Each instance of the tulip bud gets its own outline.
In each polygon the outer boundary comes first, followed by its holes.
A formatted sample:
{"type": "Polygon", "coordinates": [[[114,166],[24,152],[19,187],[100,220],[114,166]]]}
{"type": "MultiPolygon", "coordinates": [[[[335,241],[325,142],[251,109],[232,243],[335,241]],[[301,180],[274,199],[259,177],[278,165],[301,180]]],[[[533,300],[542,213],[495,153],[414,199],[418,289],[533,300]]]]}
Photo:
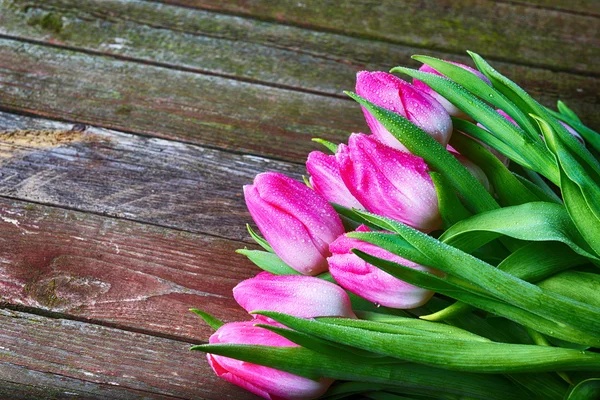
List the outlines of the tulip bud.
{"type": "Polygon", "coordinates": [[[327,267],[326,257],[330,256],[328,245],[345,232],[341,220],[331,205],[319,194],[302,184],[280,173],[267,172],[257,175],[254,180],[254,184],[244,186],[244,192],[246,203],[252,217],[262,233],[277,255],[292,268],[306,275],[315,275],[325,271],[327,267]]]}
{"type": "Polygon", "coordinates": [[[267,272],[262,272],[255,277],[241,282],[233,290],[234,299],[248,312],[260,310],[274,311],[292,315],[303,318],[326,317],[338,317],[355,318],[348,295],[343,289],[333,283],[312,276],[288,275],[277,276],[267,272]]]}
{"type": "MultiPolygon", "coordinates": [[[[414,87],[431,96],[441,104],[450,115],[465,119],[470,119],[470,117],[461,110],[455,106],[422,81],[414,79],[413,84],[414,87]]],[[[488,78],[484,76],[481,72],[466,65],[454,62],[449,62],[452,64],[462,68],[472,73],[491,86],[491,83],[488,78]]],[[[424,64],[419,69],[419,71],[430,73],[440,76],[445,77],[444,75],[428,65],[424,64]]]]}
{"type": "MultiPolygon", "coordinates": [[[[227,381],[266,399],[314,399],[325,393],[334,380],[323,378],[317,381],[294,375],[290,373],[218,355],[207,354],[208,362],[216,374],[227,381]]],[[[268,330],[254,326],[254,321],[228,323],[220,327],[209,339],[209,344],[248,344],[281,347],[298,347],[296,344],[268,330]]]]}
{"type": "Polygon", "coordinates": [[[309,154],[306,164],[307,169],[311,176],[310,183],[314,190],[330,202],[335,203],[350,208],[365,209],[361,205],[346,187],[340,175],[338,165],[334,155],[327,155],[321,152],[314,151],[309,154]]]}
{"type": "MultiPolygon", "coordinates": [[[[383,72],[372,72],[362,71],[357,74],[356,93],[379,106],[399,114],[429,134],[444,147],[448,144],[452,131],[452,123],[450,117],[442,105],[428,95],[420,91],[408,83],[393,75],[383,72]]],[[[382,143],[394,148],[406,151],[408,150],[373,116],[363,107],[363,113],[372,132],[382,143]]]]}
{"type": "Polygon", "coordinates": [[[388,147],[369,136],[362,134],[352,134],[349,139],[348,146],[340,145],[336,156],[343,181],[354,196],[368,211],[397,220],[424,232],[430,232],[441,227],[441,219],[438,206],[437,193],[428,172],[428,167],[422,158],[388,147]]]}
{"type": "MultiPolygon", "coordinates": [[[[363,260],[351,252],[352,249],[358,249],[370,255],[398,263],[404,266],[427,272],[434,272],[432,268],[427,268],[393,254],[374,245],[343,235],[330,245],[332,256],[328,258],[330,272],[334,278],[342,287],[359,296],[375,303],[392,308],[408,309],[418,307],[424,304],[433,296],[433,292],[412,285],[398,279],[363,260]]],[[[359,227],[356,231],[361,232],[370,231],[365,225],[359,227]]]]}

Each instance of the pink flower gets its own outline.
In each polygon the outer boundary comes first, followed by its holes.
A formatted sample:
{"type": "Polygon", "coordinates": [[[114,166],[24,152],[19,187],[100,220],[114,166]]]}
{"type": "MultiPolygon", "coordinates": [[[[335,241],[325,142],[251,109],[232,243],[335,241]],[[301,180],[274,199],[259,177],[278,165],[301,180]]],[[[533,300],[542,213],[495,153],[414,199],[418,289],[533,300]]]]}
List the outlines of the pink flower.
{"type": "MultiPolygon", "coordinates": [[[[450,117],[442,105],[434,99],[408,83],[393,75],[383,72],[372,72],[362,71],[357,74],[356,93],[377,105],[399,114],[429,134],[445,148],[449,140],[452,132],[452,123],[450,117]]],[[[367,122],[373,134],[382,142],[391,147],[406,151],[405,147],[390,133],[363,106],[363,111],[367,122]]]]}
{"type": "MultiPolygon", "coordinates": [[[[433,296],[433,292],[412,285],[402,281],[363,260],[351,252],[352,249],[358,249],[370,255],[398,263],[411,268],[434,273],[434,270],[414,263],[393,254],[376,246],[353,238],[349,238],[343,235],[330,245],[330,249],[333,255],[328,258],[330,272],[336,281],[344,288],[361,297],[378,304],[394,308],[408,309],[418,307],[424,304],[433,296]]],[[[366,226],[361,226],[355,231],[362,232],[370,231],[366,226]]]]}
{"type": "Polygon", "coordinates": [[[251,215],[262,233],[277,255],[286,263],[297,271],[307,275],[315,275],[325,271],[327,267],[326,257],[330,255],[328,245],[344,232],[342,222],[331,205],[317,193],[304,185],[284,175],[277,173],[269,172],[256,175],[253,185],[244,186],[244,192],[246,203],[251,215]]]}
{"type": "Polygon", "coordinates": [[[417,156],[388,147],[369,136],[362,134],[351,134],[348,146],[340,145],[336,156],[343,181],[353,195],[369,211],[402,222],[424,232],[430,232],[441,227],[441,222],[436,191],[428,172],[428,168],[425,162],[417,156]]]}
{"type": "Polygon", "coordinates": [[[340,175],[338,165],[334,155],[327,155],[321,152],[314,151],[309,154],[306,164],[307,169],[311,176],[310,183],[314,190],[320,194],[329,201],[349,208],[365,209],[361,205],[346,187],[340,175]]]}
{"type": "MultiPolygon", "coordinates": [[[[431,96],[441,104],[450,115],[466,119],[470,119],[470,117],[447,100],[422,81],[414,79],[413,84],[414,87],[431,96]]],[[[449,61],[450,63],[462,68],[472,73],[491,86],[491,83],[488,78],[484,76],[481,72],[466,65],[449,61]]],[[[446,77],[433,68],[425,64],[419,68],[420,71],[434,74],[439,76],[446,77]]]]}
{"type": "Polygon", "coordinates": [[[262,310],[274,311],[288,314],[303,318],[326,317],[339,317],[354,318],[349,297],[343,289],[332,283],[315,277],[294,275],[277,276],[267,272],[262,272],[255,277],[241,282],[233,290],[234,299],[248,312],[262,310]]]}
{"type": "MultiPolygon", "coordinates": [[[[324,378],[316,381],[271,368],[217,355],[207,354],[208,362],[217,375],[227,381],[266,399],[313,399],[323,395],[334,380],[324,378]]],[[[233,344],[249,344],[282,347],[298,347],[296,344],[268,330],[254,326],[255,321],[246,321],[244,322],[235,322],[226,324],[219,328],[209,339],[210,344],[228,343],[233,344]]]]}

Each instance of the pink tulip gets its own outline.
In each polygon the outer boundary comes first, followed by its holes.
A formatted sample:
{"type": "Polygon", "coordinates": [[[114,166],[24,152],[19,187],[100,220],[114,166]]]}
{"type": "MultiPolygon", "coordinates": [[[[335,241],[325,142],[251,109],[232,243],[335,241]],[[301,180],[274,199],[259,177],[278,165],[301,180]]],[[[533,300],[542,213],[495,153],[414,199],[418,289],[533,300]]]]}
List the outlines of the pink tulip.
{"type": "MultiPolygon", "coordinates": [[[[408,83],[393,75],[383,72],[372,72],[362,71],[357,74],[356,93],[373,103],[396,113],[407,119],[430,135],[438,142],[445,147],[449,141],[452,131],[452,123],[450,117],[442,105],[434,99],[408,83]]],[[[382,142],[391,147],[402,150],[408,150],[363,107],[363,111],[367,122],[373,134],[382,142]]]]}
{"type": "MultiPolygon", "coordinates": [[[[266,399],[313,399],[323,395],[334,380],[324,378],[316,381],[271,368],[212,354],[207,354],[208,362],[217,375],[227,381],[266,399]]],[[[226,324],[219,328],[209,339],[210,344],[228,343],[233,344],[249,344],[282,347],[298,347],[296,344],[268,330],[254,326],[255,321],[246,321],[244,322],[235,322],[226,324]]]]}
{"type": "Polygon", "coordinates": [[[277,173],[269,172],[260,174],[255,177],[253,185],[244,186],[244,192],[246,203],[251,215],[262,233],[277,255],[291,267],[305,275],[315,275],[325,271],[327,267],[326,257],[330,255],[328,245],[344,232],[342,222],[331,205],[317,193],[304,185],[284,175],[277,173]]]}
{"type": "MultiPolygon", "coordinates": [[[[404,259],[376,246],[353,238],[349,238],[343,235],[330,245],[330,249],[333,255],[328,258],[330,272],[336,281],[344,288],[361,297],[378,304],[393,308],[408,309],[418,307],[426,303],[432,297],[433,292],[412,285],[402,281],[363,260],[351,252],[352,249],[358,249],[370,255],[398,263],[411,268],[428,272],[434,272],[434,270],[404,259]]],[[[361,226],[355,231],[362,232],[370,231],[366,226],[361,226]]]]}
{"type": "Polygon", "coordinates": [[[309,154],[306,164],[307,169],[311,176],[310,183],[314,190],[320,194],[329,201],[349,208],[365,209],[361,205],[346,187],[340,175],[338,165],[334,155],[327,155],[321,152],[314,151],[309,154]]]}
{"type": "MultiPolygon", "coordinates": [[[[431,96],[441,104],[450,115],[466,119],[470,119],[470,117],[443,97],[422,81],[414,79],[413,84],[414,87],[431,96]]],[[[491,83],[488,78],[484,76],[481,72],[466,65],[454,62],[449,62],[472,73],[491,86],[491,83]]],[[[419,68],[420,71],[434,74],[440,76],[445,77],[445,76],[433,68],[425,64],[419,68]]]]}
{"type": "Polygon", "coordinates": [[[409,153],[403,152],[386,146],[370,136],[362,134],[351,134],[348,146],[340,145],[336,156],[343,181],[353,195],[369,211],[402,222],[424,232],[430,232],[441,227],[441,222],[436,191],[428,172],[428,167],[422,159],[409,153]]]}
{"type": "Polygon", "coordinates": [[[248,312],[262,310],[274,311],[288,314],[303,318],[326,317],[341,317],[354,318],[355,316],[351,308],[350,300],[346,292],[338,286],[330,282],[310,276],[290,275],[277,276],[267,272],[262,272],[255,277],[241,282],[233,290],[234,299],[248,312]]]}

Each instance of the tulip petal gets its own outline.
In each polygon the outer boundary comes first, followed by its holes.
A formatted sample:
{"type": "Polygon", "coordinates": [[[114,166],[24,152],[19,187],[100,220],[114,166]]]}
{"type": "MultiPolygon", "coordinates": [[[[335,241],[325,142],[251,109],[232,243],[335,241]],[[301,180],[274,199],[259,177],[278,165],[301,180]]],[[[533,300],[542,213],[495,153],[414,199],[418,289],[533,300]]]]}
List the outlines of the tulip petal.
{"type": "Polygon", "coordinates": [[[321,196],[304,185],[282,174],[268,172],[256,176],[254,184],[261,198],[269,204],[293,216],[301,222],[307,229],[308,234],[312,237],[314,243],[324,256],[328,255],[327,245],[344,232],[343,226],[339,217],[331,205],[321,196]]]}
{"type": "MultiPolygon", "coordinates": [[[[449,141],[452,131],[452,122],[445,108],[432,97],[414,87],[410,84],[391,74],[379,71],[375,72],[362,71],[357,74],[356,93],[379,106],[394,112],[404,117],[431,135],[436,141],[445,146],[449,141]]],[[[378,122],[375,117],[362,107],[365,118],[372,132],[382,143],[397,149],[407,151],[405,147],[378,122]]]]}
{"type": "MultiPolygon", "coordinates": [[[[330,272],[336,281],[343,287],[359,296],[378,304],[394,308],[408,309],[420,306],[427,302],[433,295],[432,291],[426,290],[402,281],[361,259],[350,251],[354,249],[358,249],[371,255],[401,264],[419,270],[429,272],[436,272],[432,269],[425,267],[395,255],[374,245],[343,236],[330,245],[333,256],[328,258],[330,272]]],[[[363,232],[370,230],[362,225],[356,231],[363,232]]]]}
{"type": "Polygon", "coordinates": [[[350,192],[344,183],[340,175],[338,165],[334,155],[327,155],[321,152],[315,151],[309,154],[306,164],[307,169],[311,176],[310,181],[312,188],[330,202],[342,205],[349,208],[365,209],[350,192]]]}
{"type": "Polygon", "coordinates": [[[326,271],[327,265],[322,249],[322,242],[316,244],[304,225],[296,218],[283,210],[273,207],[261,198],[255,186],[244,186],[244,195],[251,215],[265,238],[273,248],[275,252],[284,262],[303,274],[317,274],[326,271]]]}
{"type": "Polygon", "coordinates": [[[294,275],[286,275],[278,276],[263,271],[255,277],[241,282],[233,290],[234,299],[247,311],[264,310],[275,311],[305,318],[323,317],[325,316],[354,318],[349,297],[343,289],[332,283],[315,277],[294,275]]]}
{"type": "Polygon", "coordinates": [[[350,191],[368,211],[400,221],[425,232],[429,232],[439,228],[441,224],[435,188],[427,172],[427,166],[421,158],[386,146],[366,135],[360,134],[354,134],[350,137],[348,146],[340,145],[336,156],[339,164],[341,177],[350,191]]]}
{"type": "MultiPolygon", "coordinates": [[[[228,381],[267,399],[304,399],[315,398],[323,394],[333,381],[329,379],[323,379],[316,381],[271,368],[221,356],[208,354],[208,359],[211,366],[217,375],[228,381]]],[[[225,324],[210,337],[209,343],[214,344],[222,343],[239,344],[249,344],[282,347],[298,347],[294,343],[268,330],[254,326],[255,321],[246,321],[225,324]]],[[[279,324],[273,323],[272,325],[282,326],[279,324]]]]}

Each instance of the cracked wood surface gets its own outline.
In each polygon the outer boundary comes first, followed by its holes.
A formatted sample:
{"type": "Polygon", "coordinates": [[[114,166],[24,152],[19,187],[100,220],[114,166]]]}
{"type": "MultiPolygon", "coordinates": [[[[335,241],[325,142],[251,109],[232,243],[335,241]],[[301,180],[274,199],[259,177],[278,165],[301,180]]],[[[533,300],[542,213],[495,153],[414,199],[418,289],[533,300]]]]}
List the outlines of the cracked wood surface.
{"type": "Polygon", "coordinates": [[[215,376],[206,362],[203,354],[189,351],[190,344],[179,341],[64,319],[55,319],[14,311],[0,309],[0,372],[0,381],[17,383],[21,387],[0,388],[0,394],[12,391],[16,398],[35,399],[22,390],[24,385],[34,385],[29,393],[37,389],[40,381],[48,388],[58,393],[53,399],[58,398],[66,390],[71,393],[88,392],[83,398],[150,399],[169,399],[173,398],[196,399],[250,399],[254,397],[215,376]],[[33,371],[29,377],[21,374],[16,376],[14,372],[17,367],[33,371]]]}
{"type": "MultiPolygon", "coordinates": [[[[295,25],[357,36],[374,38],[391,42],[456,53],[461,53],[468,49],[494,58],[558,69],[595,73],[600,72],[598,30],[598,20],[596,15],[568,13],[539,6],[550,1],[541,1],[532,2],[539,7],[532,7],[524,2],[481,0],[443,0],[433,1],[411,0],[344,0],[340,1],[322,0],[283,0],[277,1],[261,0],[161,0],[161,2],[213,10],[295,25]]],[[[597,15],[597,2],[590,0],[585,9],[594,9],[597,15]]]]}
{"type": "Polygon", "coordinates": [[[409,55],[419,53],[466,62],[465,47],[491,56],[492,64],[550,107],[560,97],[594,129],[600,126],[599,102],[600,84],[598,25],[600,15],[594,1],[501,0],[421,1],[332,1],[96,0],[0,0],[0,309],[0,362],[0,398],[22,399],[103,398],[126,399],[244,399],[253,397],[215,377],[201,355],[188,352],[189,343],[205,341],[212,331],[187,309],[199,307],[228,322],[248,318],[231,297],[232,286],[258,272],[256,267],[233,251],[251,243],[243,225],[250,220],[241,195],[241,186],[250,182],[256,173],[273,169],[300,178],[307,153],[320,147],[308,140],[314,136],[342,142],[350,133],[366,129],[360,109],[341,92],[352,88],[357,70],[386,69],[398,64],[416,67],[409,55]]]}
{"type": "Polygon", "coordinates": [[[160,139],[137,136],[114,131],[90,127],[84,132],[69,131],[74,125],[14,115],[0,112],[0,126],[7,130],[0,132],[0,195],[20,199],[92,212],[237,240],[250,240],[244,225],[251,220],[242,197],[242,186],[251,182],[256,174],[270,170],[282,172],[299,179],[304,168],[299,165],[248,155],[238,154],[160,139]],[[54,146],[56,129],[63,134],[63,141],[54,146]],[[42,134],[35,129],[45,129],[42,134]]]}

